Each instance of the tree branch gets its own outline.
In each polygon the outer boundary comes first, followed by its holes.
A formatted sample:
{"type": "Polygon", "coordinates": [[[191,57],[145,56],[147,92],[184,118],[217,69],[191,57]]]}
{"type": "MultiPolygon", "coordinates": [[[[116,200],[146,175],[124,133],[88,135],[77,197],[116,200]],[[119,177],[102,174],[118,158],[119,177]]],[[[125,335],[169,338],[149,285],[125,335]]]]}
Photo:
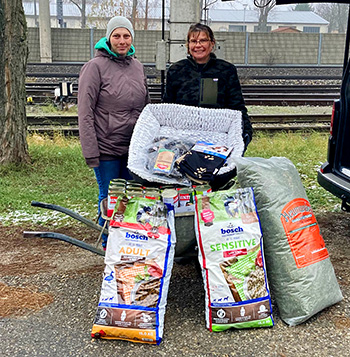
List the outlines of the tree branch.
{"type": "Polygon", "coordinates": [[[70,2],[71,2],[78,7],[79,10],[82,11],[82,7],[74,0],[70,0],[70,2]]]}

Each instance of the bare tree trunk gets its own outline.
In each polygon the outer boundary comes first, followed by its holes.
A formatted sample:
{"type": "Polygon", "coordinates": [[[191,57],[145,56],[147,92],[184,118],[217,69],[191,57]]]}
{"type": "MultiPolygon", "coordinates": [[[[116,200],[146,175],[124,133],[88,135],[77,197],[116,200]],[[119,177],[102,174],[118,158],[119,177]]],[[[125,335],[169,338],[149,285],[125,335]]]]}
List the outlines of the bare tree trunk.
{"type": "Polygon", "coordinates": [[[81,22],[81,26],[82,28],[86,28],[86,0],[82,0],[82,4],[81,15],[82,19],[81,22]]]}
{"type": "Polygon", "coordinates": [[[258,28],[258,32],[267,32],[267,19],[269,11],[268,10],[266,7],[259,9],[259,17],[258,28]]]}
{"type": "Polygon", "coordinates": [[[347,26],[347,22],[349,10],[349,5],[347,4],[336,4],[338,7],[338,18],[337,16],[338,24],[338,33],[346,33],[347,26]]]}
{"type": "Polygon", "coordinates": [[[27,31],[27,27],[22,2],[21,0],[0,0],[0,164],[11,163],[21,163],[29,161],[28,148],[26,140],[27,132],[27,125],[25,108],[26,102],[26,92],[25,87],[26,67],[28,54],[27,31]]]}
{"type": "Polygon", "coordinates": [[[149,4],[149,0],[145,0],[145,17],[144,30],[147,30],[148,28],[148,16],[149,4]]]}
{"type": "Polygon", "coordinates": [[[275,1],[268,2],[270,1],[266,0],[257,0],[256,2],[257,4],[259,13],[258,32],[268,32],[267,19],[268,21],[268,15],[275,5],[275,1]]]}
{"type": "Polygon", "coordinates": [[[137,0],[133,0],[132,7],[132,17],[131,21],[133,25],[133,27],[136,31],[136,20],[137,8],[138,2],[137,0]]]}
{"type": "Polygon", "coordinates": [[[78,4],[77,1],[73,0],[70,0],[73,4],[77,6],[81,14],[81,28],[86,28],[86,0],[81,0],[81,5],[78,4]]]}

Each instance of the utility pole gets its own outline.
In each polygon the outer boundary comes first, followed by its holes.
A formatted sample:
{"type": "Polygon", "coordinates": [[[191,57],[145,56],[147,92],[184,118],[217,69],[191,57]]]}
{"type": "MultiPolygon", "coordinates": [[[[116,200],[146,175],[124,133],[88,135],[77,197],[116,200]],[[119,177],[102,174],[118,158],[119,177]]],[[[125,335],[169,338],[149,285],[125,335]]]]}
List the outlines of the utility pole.
{"type": "Polygon", "coordinates": [[[64,26],[63,11],[63,1],[61,0],[57,0],[57,16],[58,22],[61,28],[65,27],[64,26]]]}
{"type": "Polygon", "coordinates": [[[50,13],[49,0],[39,0],[39,27],[40,49],[40,58],[42,63],[51,63],[52,61],[51,37],[50,13]]]}
{"type": "Polygon", "coordinates": [[[39,27],[38,18],[37,10],[36,1],[38,0],[34,0],[34,15],[35,27],[39,27]]]}
{"type": "Polygon", "coordinates": [[[247,32],[246,29],[246,9],[248,4],[247,3],[243,3],[242,5],[244,9],[243,22],[243,32],[247,33],[245,32],[247,32]]]}
{"type": "Polygon", "coordinates": [[[191,24],[196,23],[200,21],[200,0],[171,0],[170,5],[170,37],[169,41],[170,47],[170,64],[186,57],[187,52],[186,43],[186,38],[188,30],[191,24]]]}

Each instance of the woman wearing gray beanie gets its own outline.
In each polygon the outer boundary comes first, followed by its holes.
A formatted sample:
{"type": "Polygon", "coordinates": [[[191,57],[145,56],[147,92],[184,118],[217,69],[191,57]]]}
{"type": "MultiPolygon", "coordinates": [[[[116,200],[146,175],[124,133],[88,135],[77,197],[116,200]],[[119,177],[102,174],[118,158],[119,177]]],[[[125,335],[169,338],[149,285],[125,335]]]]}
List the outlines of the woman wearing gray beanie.
{"type": "MultiPolygon", "coordinates": [[[[78,104],[79,132],[83,155],[88,166],[94,169],[95,174],[99,189],[98,207],[100,212],[100,202],[107,197],[110,180],[117,178],[132,179],[127,169],[127,158],[130,141],[134,126],[142,110],[149,101],[149,95],[143,65],[134,57],[135,49],[132,43],[134,39],[134,30],[130,21],[122,16],[114,16],[107,25],[106,37],[101,38],[95,46],[96,54],[94,58],[84,65],[80,73],[79,81],[78,104]]],[[[102,245],[105,250],[108,236],[102,235],[102,245]]],[[[104,221],[101,216],[98,224],[103,225],[104,221]]]]}

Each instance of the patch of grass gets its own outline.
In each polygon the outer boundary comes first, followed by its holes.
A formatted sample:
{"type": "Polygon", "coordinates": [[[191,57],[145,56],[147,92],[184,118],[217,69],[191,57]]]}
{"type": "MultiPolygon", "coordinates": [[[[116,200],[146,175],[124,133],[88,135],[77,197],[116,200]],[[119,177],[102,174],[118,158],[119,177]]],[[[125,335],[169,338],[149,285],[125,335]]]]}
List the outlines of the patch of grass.
{"type": "MultiPolygon", "coordinates": [[[[269,106],[265,106],[253,105],[247,107],[249,114],[331,114],[332,110],[332,106],[269,106]]],[[[48,103],[47,105],[39,106],[27,106],[26,109],[28,115],[72,115],[77,114],[77,106],[73,104],[69,106],[69,110],[63,110],[63,111],[52,104],[48,103]]]]}
{"type": "Polygon", "coordinates": [[[250,114],[327,114],[331,115],[332,110],[332,106],[247,106],[248,112],[250,114]]]}
{"type": "Polygon", "coordinates": [[[26,107],[26,111],[27,115],[45,116],[48,115],[72,115],[77,114],[77,105],[73,104],[69,104],[67,108],[63,110],[52,104],[51,101],[44,105],[27,105],[26,107]]]}
{"type": "Polygon", "coordinates": [[[296,167],[300,175],[303,184],[306,190],[310,203],[314,210],[319,211],[340,211],[340,200],[336,198],[318,184],[317,179],[317,171],[322,163],[326,161],[327,150],[328,134],[315,132],[309,133],[275,133],[274,135],[261,133],[257,132],[254,137],[253,140],[249,145],[245,156],[269,158],[275,156],[286,157],[291,160],[296,167]]]}
{"type": "Polygon", "coordinates": [[[15,165],[0,166],[0,221],[6,221],[6,214],[12,214],[17,211],[20,216],[23,210],[29,213],[38,213],[38,209],[30,205],[32,200],[55,204],[75,210],[87,212],[91,217],[95,218],[97,209],[97,202],[98,190],[93,171],[88,168],[82,155],[79,139],[73,137],[67,138],[61,135],[56,135],[52,138],[36,135],[28,136],[29,150],[32,162],[30,165],[13,166],[15,165]]]}
{"type": "MultiPolygon", "coordinates": [[[[79,139],[74,137],[65,137],[59,134],[52,137],[35,134],[28,137],[29,150],[32,161],[29,165],[14,165],[0,166],[0,221],[4,224],[10,224],[15,221],[35,219],[44,222],[50,221],[58,222],[59,220],[55,212],[32,207],[30,204],[32,200],[56,204],[73,210],[91,219],[96,219],[98,190],[93,170],[87,167],[82,155],[79,139]]],[[[340,201],[317,184],[317,170],[326,159],[327,143],[328,134],[322,133],[276,133],[272,135],[257,132],[247,150],[246,156],[268,158],[274,156],[281,156],[289,158],[297,168],[311,204],[315,211],[340,211],[340,201]]]]}

